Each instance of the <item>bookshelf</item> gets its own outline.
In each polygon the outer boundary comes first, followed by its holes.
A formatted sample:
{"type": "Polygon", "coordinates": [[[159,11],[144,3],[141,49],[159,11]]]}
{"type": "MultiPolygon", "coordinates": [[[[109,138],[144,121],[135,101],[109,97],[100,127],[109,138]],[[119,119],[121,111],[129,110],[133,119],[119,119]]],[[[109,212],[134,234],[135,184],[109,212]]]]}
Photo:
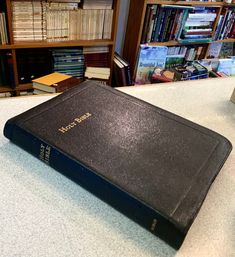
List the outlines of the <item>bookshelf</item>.
{"type": "MultiPolygon", "coordinates": [[[[164,46],[169,47],[186,46],[191,47],[194,45],[198,45],[203,46],[204,50],[203,55],[204,53],[203,59],[208,57],[208,53],[210,45],[215,42],[226,43],[235,43],[235,38],[231,38],[225,37],[215,39],[215,35],[217,31],[221,15],[225,17],[226,10],[232,10],[231,13],[234,13],[229,17],[233,17],[232,24],[234,23],[235,19],[235,7],[234,3],[229,4],[224,2],[200,1],[172,1],[150,0],[130,0],[129,15],[127,25],[126,34],[123,51],[123,56],[130,64],[131,72],[133,76],[134,81],[136,76],[136,71],[139,58],[139,50],[141,44],[145,44],[149,46],[164,46]],[[210,25],[211,27],[211,36],[210,40],[202,42],[192,40],[187,42],[178,40],[177,38],[168,40],[159,40],[163,42],[151,40],[145,40],[143,43],[143,34],[146,29],[146,23],[150,6],[154,9],[155,5],[158,5],[156,13],[154,10],[153,13],[152,20],[154,20],[154,16],[160,15],[159,7],[160,5],[160,9],[165,5],[174,7],[179,9],[192,7],[197,8],[204,7],[208,9],[214,9],[214,12],[216,15],[213,21],[210,25]]],[[[151,21],[151,14],[149,18],[151,21]]],[[[190,16],[188,14],[187,18],[190,16]]]]}
{"type": "MultiPolygon", "coordinates": [[[[111,6],[103,9],[100,6],[97,10],[91,6],[90,10],[88,4],[85,9],[85,2],[94,3],[95,6],[97,1],[77,0],[66,1],[50,0],[3,0],[0,4],[0,13],[4,13],[8,40],[5,43],[0,41],[0,56],[8,55],[8,60],[0,60],[0,64],[5,62],[10,77],[11,83],[1,85],[1,78],[0,81],[0,93],[10,92],[14,95],[20,95],[20,92],[33,88],[30,82],[22,83],[19,78],[20,67],[19,66],[19,52],[30,50],[33,51],[53,51],[57,49],[70,49],[86,47],[106,47],[107,51],[107,63],[111,70],[110,77],[112,77],[112,61],[114,56],[118,17],[120,0],[104,0],[111,6]],[[33,40],[29,34],[25,33],[26,40],[22,40],[22,31],[17,31],[17,25],[19,28],[20,20],[19,6],[20,5],[27,10],[27,4],[36,5],[32,8],[41,8],[42,5],[47,7],[47,4],[55,3],[60,7],[52,7],[55,9],[50,10],[51,13],[46,9],[47,14],[39,13],[47,18],[46,28],[49,32],[49,22],[51,22],[51,37],[50,41],[48,38],[49,33],[45,31],[45,27],[43,27],[40,41],[38,38],[36,30],[39,25],[34,22],[39,17],[33,16],[33,40]],[[67,35],[63,34],[65,29],[62,27],[60,32],[53,32],[53,27],[60,29],[60,26],[65,26],[63,22],[58,20],[64,19],[65,15],[69,15],[65,21],[69,24],[66,28],[68,30],[67,35]],[[75,4],[79,7],[76,9],[64,9],[66,4],[69,5],[75,4]],[[73,19],[71,14],[72,12],[76,20],[71,26],[73,19]],[[82,24],[78,32],[77,24],[82,24]],[[75,33],[70,29],[73,25],[75,29],[75,33]],[[58,11],[54,16],[59,16],[53,18],[52,13],[58,11]],[[97,27],[96,23],[100,23],[99,27],[97,27]],[[88,31],[86,35],[84,31],[88,31]],[[64,4],[64,6],[59,6],[59,5],[64,4]],[[59,35],[55,33],[60,33],[59,35]]],[[[33,15],[39,10],[33,9],[33,15]]],[[[26,29],[30,25],[26,24],[26,29]]],[[[1,25],[1,18],[0,20],[0,27],[1,25]]]]}

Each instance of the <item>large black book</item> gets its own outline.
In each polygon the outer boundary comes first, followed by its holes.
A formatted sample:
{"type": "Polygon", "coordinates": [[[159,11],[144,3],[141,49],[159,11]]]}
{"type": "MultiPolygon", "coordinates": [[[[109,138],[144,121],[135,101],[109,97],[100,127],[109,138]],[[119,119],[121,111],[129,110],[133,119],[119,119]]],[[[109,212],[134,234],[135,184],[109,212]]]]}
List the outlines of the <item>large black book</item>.
{"type": "Polygon", "coordinates": [[[18,145],[82,186],[120,211],[174,247],[179,248],[198,212],[214,179],[223,165],[231,150],[231,143],[224,137],[208,129],[183,118],[114,89],[91,81],[87,81],[46,102],[27,111],[7,121],[4,130],[4,135],[18,145]]]}

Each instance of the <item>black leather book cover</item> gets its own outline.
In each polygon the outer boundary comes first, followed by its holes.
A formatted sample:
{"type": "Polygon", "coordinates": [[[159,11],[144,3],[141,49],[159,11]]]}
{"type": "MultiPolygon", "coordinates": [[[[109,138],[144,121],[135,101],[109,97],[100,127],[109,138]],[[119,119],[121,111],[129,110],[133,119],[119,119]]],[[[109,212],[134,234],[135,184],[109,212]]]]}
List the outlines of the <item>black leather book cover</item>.
{"type": "Polygon", "coordinates": [[[152,232],[176,248],[180,246],[186,234],[197,214],[212,183],[228,156],[232,147],[230,142],[222,136],[206,128],[159,108],[109,87],[100,85],[91,81],[87,81],[44,103],[9,120],[4,127],[4,135],[15,143],[75,181],[152,232]]]}

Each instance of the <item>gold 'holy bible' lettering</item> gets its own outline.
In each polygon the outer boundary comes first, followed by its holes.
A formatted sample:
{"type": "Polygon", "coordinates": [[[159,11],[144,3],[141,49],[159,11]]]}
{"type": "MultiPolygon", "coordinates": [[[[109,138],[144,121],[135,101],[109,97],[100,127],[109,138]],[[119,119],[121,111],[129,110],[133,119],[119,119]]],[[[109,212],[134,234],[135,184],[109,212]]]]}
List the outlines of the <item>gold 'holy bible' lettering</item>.
{"type": "Polygon", "coordinates": [[[75,118],[72,122],[65,126],[60,127],[58,130],[59,132],[64,133],[68,132],[69,131],[79,124],[86,120],[90,117],[92,116],[92,114],[88,112],[86,113],[85,114],[75,118]]]}

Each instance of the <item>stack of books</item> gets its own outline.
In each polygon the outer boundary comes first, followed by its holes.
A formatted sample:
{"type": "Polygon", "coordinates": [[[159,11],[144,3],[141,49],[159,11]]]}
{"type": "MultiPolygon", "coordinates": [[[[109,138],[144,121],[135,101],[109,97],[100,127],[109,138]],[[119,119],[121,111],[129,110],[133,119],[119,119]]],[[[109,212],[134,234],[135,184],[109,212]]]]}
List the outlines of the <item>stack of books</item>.
{"type": "Polygon", "coordinates": [[[86,67],[109,67],[109,50],[108,46],[94,46],[90,47],[83,47],[83,51],[85,64],[86,67]]]}
{"type": "Polygon", "coordinates": [[[175,81],[194,80],[206,78],[208,78],[209,74],[208,70],[198,62],[196,61],[192,61],[194,62],[185,63],[187,64],[177,66],[171,69],[171,70],[174,74],[174,76],[173,80],[175,81]]]}
{"type": "Polygon", "coordinates": [[[78,78],[63,74],[55,72],[50,74],[33,80],[33,89],[34,89],[33,93],[36,94],[54,93],[63,92],[73,87],[78,85],[80,82],[80,80],[78,78]]]}
{"type": "Polygon", "coordinates": [[[128,86],[132,85],[131,73],[130,72],[130,67],[129,63],[124,60],[119,54],[115,52],[114,57],[113,74],[114,72],[114,85],[118,87],[124,86],[128,86]]]}
{"type": "Polygon", "coordinates": [[[74,49],[75,48],[71,48],[69,49],[55,49],[52,51],[53,63],[53,70],[54,72],[58,72],[72,76],[76,77],[82,80],[84,75],[84,59],[83,52],[82,48],[78,48],[74,49]]]}
{"type": "Polygon", "coordinates": [[[110,78],[110,68],[104,67],[86,67],[85,74],[85,78],[102,82],[102,84],[107,84],[110,78]]]}
{"type": "Polygon", "coordinates": [[[181,37],[180,38],[180,42],[184,43],[195,42],[208,42],[212,41],[212,30],[213,24],[215,21],[217,15],[216,12],[216,8],[214,7],[209,8],[207,7],[195,7],[193,11],[192,9],[189,13],[183,28],[181,37]]]}
{"type": "Polygon", "coordinates": [[[9,92],[2,92],[4,93],[0,93],[0,98],[2,98],[11,97],[11,93],[9,92]]]}

